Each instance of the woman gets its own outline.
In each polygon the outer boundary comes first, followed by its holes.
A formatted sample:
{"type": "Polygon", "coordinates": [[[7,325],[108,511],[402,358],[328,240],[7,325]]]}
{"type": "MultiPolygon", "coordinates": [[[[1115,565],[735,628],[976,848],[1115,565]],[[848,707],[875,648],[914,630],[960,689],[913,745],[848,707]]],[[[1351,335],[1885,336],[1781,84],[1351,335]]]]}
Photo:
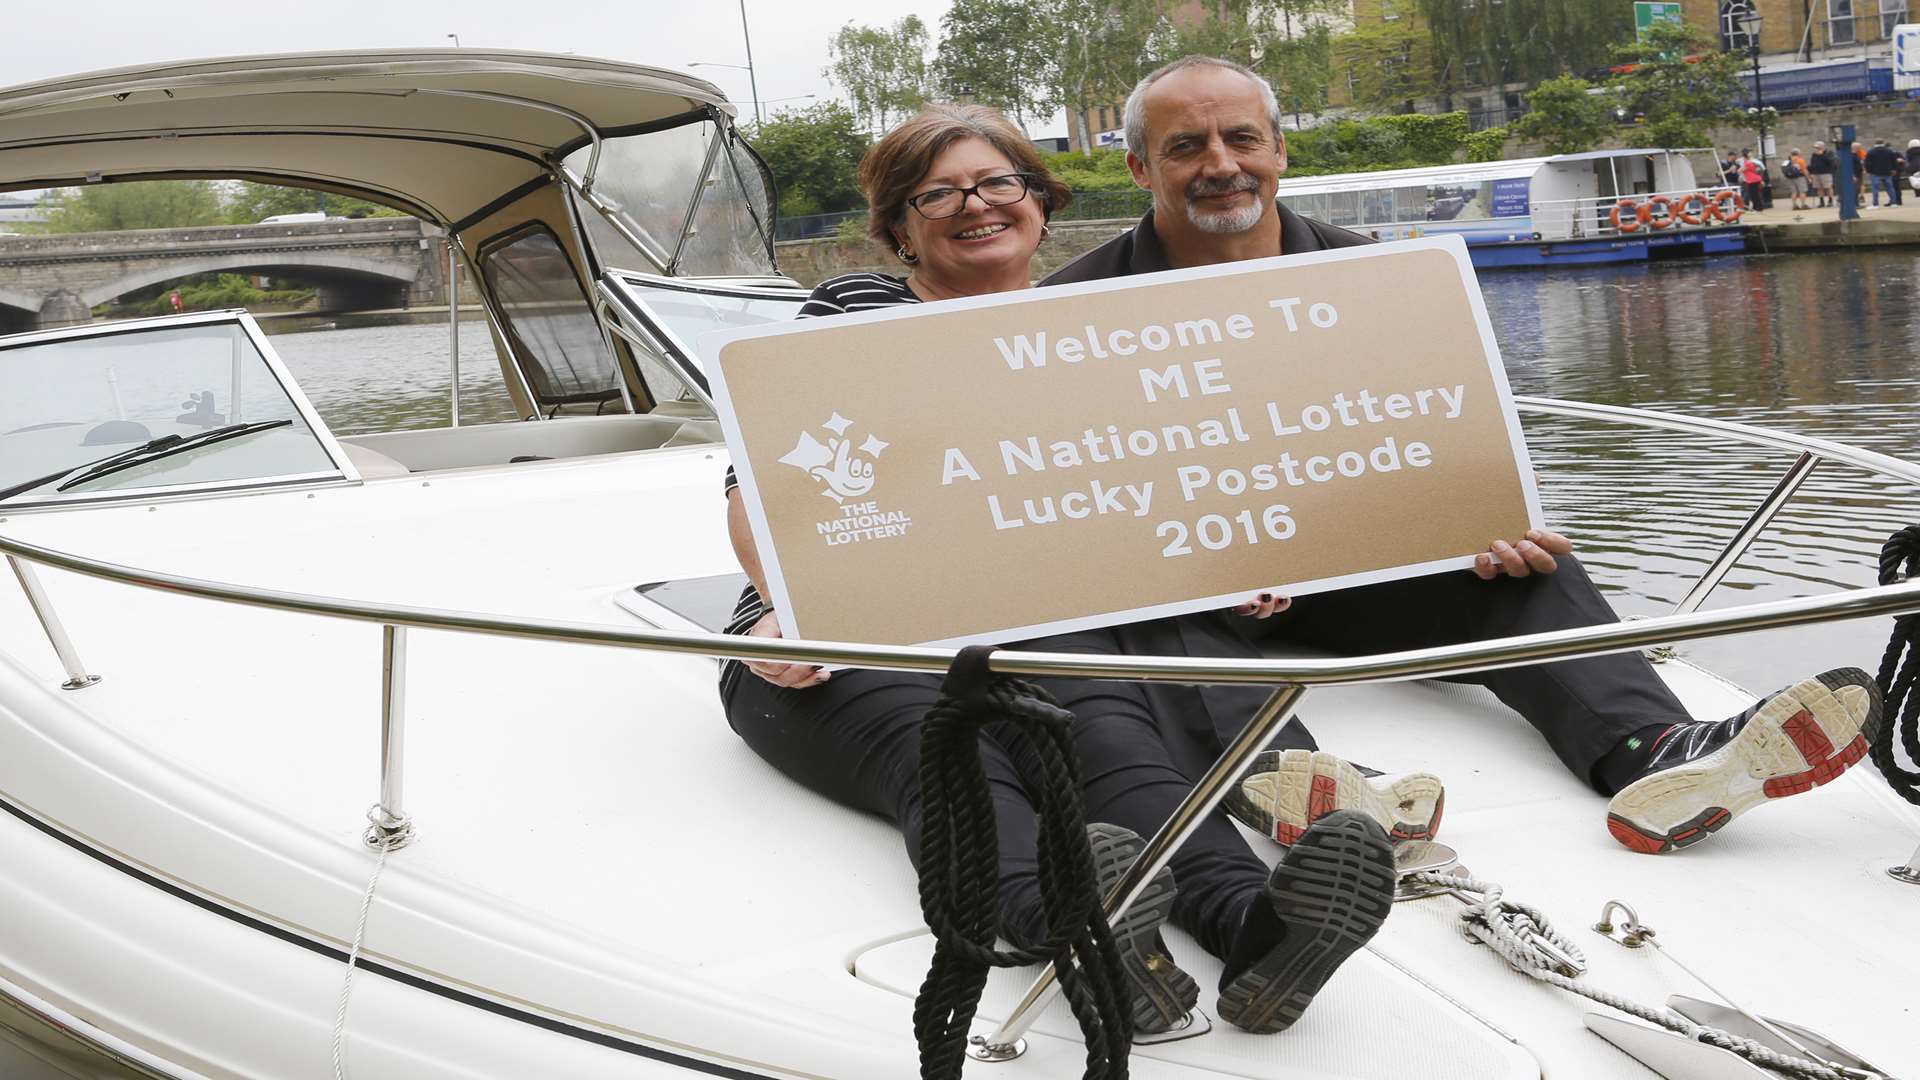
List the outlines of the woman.
{"type": "Polygon", "coordinates": [[[1740,162],[1740,179],[1744,194],[1744,199],[1748,207],[1755,210],[1764,209],[1763,178],[1760,163],[1747,151],[1743,150],[1740,162]]]}
{"type": "MultiPolygon", "coordinates": [[[[1219,1010],[1222,1017],[1253,1032],[1279,1031],[1292,1024],[1334,968],[1376,930],[1390,907],[1393,875],[1386,833],[1368,816],[1343,810],[1310,823],[1272,874],[1223,815],[1210,815],[1114,932],[1131,979],[1136,1029],[1161,1032],[1179,1024],[1198,999],[1198,986],[1167,957],[1156,931],[1169,915],[1225,963],[1219,1010]],[[1305,884],[1324,875],[1342,882],[1330,892],[1305,884]]],[[[1054,212],[1071,197],[1020,133],[993,109],[936,104],[880,139],[863,159],[858,177],[870,203],[869,232],[907,267],[908,275],[850,274],[818,285],[799,315],[814,317],[1031,287],[1030,262],[1054,212]]],[[[726,662],[720,688],[730,723],[755,752],[793,778],[844,804],[888,816],[902,829],[916,866],[920,857],[919,724],[940,693],[937,676],[851,669],[829,673],[808,665],[726,662]]],[[[1171,761],[1153,705],[1139,687],[1115,681],[1039,680],[1074,717],[1088,820],[1097,863],[1112,883],[1191,789],[1189,777],[1171,761]]],[[[984,738],[981,750],[995,807],[1000,856],[999,907],[1004,935],[1017,943],[1046,936],[1039,900],[1033,810],[1020,779],[1019,751],[984,738]]],[[[740,498],[728,474],[729,526],[736,551],[751,580],[728,632],[780,637],[778,618],[762,601],[767,587],[740,498]]],[[[1125,651],[1114,631],[1092,631],[1021,643],[1026,648],[1095,653],[1125,651]]],[[[1267,595],[1241,606],[1250,615],[1270,614],[1285,602],[1267,595]]]]}

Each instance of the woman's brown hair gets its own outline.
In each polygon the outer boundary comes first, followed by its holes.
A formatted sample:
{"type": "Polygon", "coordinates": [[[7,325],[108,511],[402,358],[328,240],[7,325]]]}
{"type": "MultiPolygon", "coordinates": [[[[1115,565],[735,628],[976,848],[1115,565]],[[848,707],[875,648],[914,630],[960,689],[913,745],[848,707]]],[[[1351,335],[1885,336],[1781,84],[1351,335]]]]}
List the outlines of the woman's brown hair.
{"type": "Polygon", "coordinates": [[[1005,156],[1029,181],[1029,196],[1039,200],[1044,218],[1070,204],[1071,190],[1048,170],[1035,147],[1000,111],[984,105],[932,104],[882,137],[862,156],[857,179],[869,202],[868,234],[890,249],[900,243],[892,230],[906,213],[906,200],[925,176],[935,159],[952,144],[966,138],[980,138],[1005,156]]]}

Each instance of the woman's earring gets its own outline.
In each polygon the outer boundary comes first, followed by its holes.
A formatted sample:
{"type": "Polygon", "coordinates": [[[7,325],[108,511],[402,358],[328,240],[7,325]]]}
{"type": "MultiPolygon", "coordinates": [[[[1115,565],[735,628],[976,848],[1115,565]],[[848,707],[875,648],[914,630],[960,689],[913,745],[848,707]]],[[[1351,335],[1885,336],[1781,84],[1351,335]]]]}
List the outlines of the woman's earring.
{"type": "Polygon", "coordinates": [[[910,265],[916,264],[919,260],[919,257],[908,249],[905,244],[901,244],[896,253],[898,258],[904,263],[910,265]]]}
{"type": "Polygon", "coordinates": [[[1051,232],[1049,223],[1043,223],[1041,234],[1041,239],[1043,242],[1049,238],[1051,232]]]}

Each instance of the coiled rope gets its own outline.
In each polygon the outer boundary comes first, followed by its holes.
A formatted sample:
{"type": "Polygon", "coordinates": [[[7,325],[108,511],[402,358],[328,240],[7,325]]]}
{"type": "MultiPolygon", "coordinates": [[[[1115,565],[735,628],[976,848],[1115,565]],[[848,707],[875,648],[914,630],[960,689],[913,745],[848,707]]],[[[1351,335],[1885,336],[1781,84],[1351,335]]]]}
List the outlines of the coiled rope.
{"type": "Polygon", "coordinates": [[[1461,913],[1467,935],[1492,949],[1513,969],[1536,979],[1695,1040],[1733,1052],[1748,1061],[1797,1080],[1853,1080],[1850,1076],[1821,1063],[1782,1054],[1753,1040],[1720,1029],[1698,1024],[1671,1010],[1648,1007],[1617,994],[1589,986],[1564,973],[1560,960],[1549,950],[1556,950],[1584,965],[1584,954],[1536,908],[1503,899],[1503,887],[1496,883],[1439,872],[1417,872],[1404,878],[1459,893],[1468,906],[1461,913]],[[1479,900],[1468,900],[1464,894],[1478,894],[1479,900]]]}
{"type": "Polygon", "coordinates": [[[1103,910],[1087,834],[1079,771],[1071,740],[1072,713],[1062,709],[1038,685],[994,675],[986,666],[992,647],[963,648],[948,671],[941,696],[924,720],[919,773],[924,814],[919,887],[922,912],[936,940],[932,963],[915,1002],[914,1023],[923,1080],[955,1080],[961,1075],[970,1028],[990,968],[1023,966],[1048,959],[1057,965],[1059,982],[1086,1041],[1086,1080],[1125,1080],[1132,1029],[1124,969],[1103,910]],[[990,725],[1000,739],[1025,739],[1042,774],[1024,778],[1037,811],[1040,894],[1048,931],[1044,941],[996,949],[999,926],[996,909],[999,857],[994,811],[980,752],[982,729],[990,725]]]}
{"type": "MultiPolygon", "coordinates": [[[[1920,805],[1920,772],[1903,768],[1894,752],[1896,732],[1908,758],[1920,766],[1920,693],[1915,690],[1920,678],[1920,613],[1895,617],[1895,625],[1876,679],[1884,701],[1880,728],[1869,735],[1869,755],[1895,792],[1911,804],[1920,805]]],[[[1884,586],[1920,578],[1920,525],[1903,528],[1889,537],[1880,554],[1878,582],[1884,586]]]]}

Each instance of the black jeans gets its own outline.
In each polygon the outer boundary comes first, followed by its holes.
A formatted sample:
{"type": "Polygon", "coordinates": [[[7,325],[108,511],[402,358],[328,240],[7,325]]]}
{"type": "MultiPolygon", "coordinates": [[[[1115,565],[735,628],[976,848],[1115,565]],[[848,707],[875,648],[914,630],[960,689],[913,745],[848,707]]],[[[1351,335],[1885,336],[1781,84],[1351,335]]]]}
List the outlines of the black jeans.
{"type": "MultiPolygon", "coordinates": [[[[1238,621],[1252,640],[1280,642],[1346,654],[1400,651],[1619,621],[1576,558],[1567,556],[1554,574],[1483,581],[1469,572],[1459,571],[1299,597],[1288,610],[1264,621],[1238,621]]],[[[1465,675],[1453,680],[1484,685],[1539,730],[1569,770],[1593,785],[1592,767],[1623,739],[1648,726],[1690,720],[1690,715],[1638,651],[1465,675]]]]}
{"type": "MultiPolygon", "coordinates": [[[[939,696],[939,676],[851,669],[836,671],[824,685],[798,690],[775,687],[747,671],[725,702],[729,723],[756,753],[783,773],[836,802],[888,818],[901,829],[913,864],[919,866],[922,816],[918,771],[921,720],[939,696]]],[[[1082,679],[1037,680],[1075,715],[1074,730],[1088,821],[1112,823],[1151,837],[1193,786],[1190,777],[1172,762],[1149,698],[1137,684],[1082,679]]],[[[1228,819],[1216,810],[1175,856],[1172,864],[1178,891],[1172,919],[1223,960],[1248,906],[1260,896],[1268,871],[1228,819]]],[[[1008,939],[1034,941],[1046,931],[1039,896],[1035,816],[1021,776],[1034,774],[1026,741],[982,736],[981,752],[995,809],[1000,856],[999,906],[1008,939]]],[[[1097,630],[1026,643],[1024,648],[1112,654],[1121,647],[1111,632],[1097,630]]]]}

